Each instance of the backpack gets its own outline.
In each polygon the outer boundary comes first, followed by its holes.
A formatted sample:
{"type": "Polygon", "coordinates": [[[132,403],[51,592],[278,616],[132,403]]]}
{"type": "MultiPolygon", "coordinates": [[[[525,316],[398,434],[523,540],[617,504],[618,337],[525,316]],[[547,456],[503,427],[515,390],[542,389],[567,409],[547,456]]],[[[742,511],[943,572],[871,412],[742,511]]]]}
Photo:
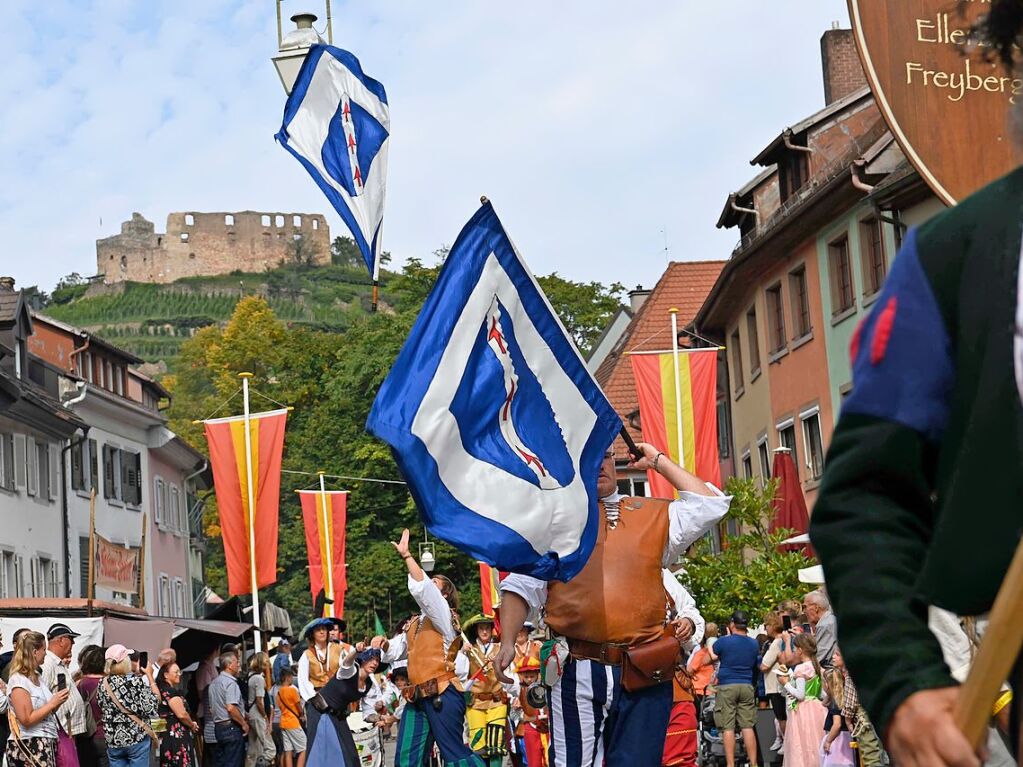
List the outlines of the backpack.
{"type": "Polygon", "coordinates": [[[85,734],[90,738],[94,737],[98,727],[95,717],[92,704],[95,699],[99,689],[98,683],[93,691],[85,700],[85,710],[86,730],[85,734]]]}

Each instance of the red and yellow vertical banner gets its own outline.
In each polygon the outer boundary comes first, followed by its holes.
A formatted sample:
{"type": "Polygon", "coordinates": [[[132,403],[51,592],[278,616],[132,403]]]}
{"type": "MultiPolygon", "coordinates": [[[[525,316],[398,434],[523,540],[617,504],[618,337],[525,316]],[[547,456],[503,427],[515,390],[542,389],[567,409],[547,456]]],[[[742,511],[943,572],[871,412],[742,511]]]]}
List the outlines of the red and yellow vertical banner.
{"type": "MultiPolygon", "coordinates": [[[[717,350],[709,349],[705,351],[687,351],[679,353],[679,396],[677,400],[673,356],[671,352],[658,354],[633,354],[631,359],[639,402],[643,438],[695,475],[716,485],[720,485],[720,470],[717,437],[716,385],[717,381],[717,350]],[[677,409],[681,409],[683,462],[679,457],[677,409]]],[[[649,471],[650,496],[672,498],[676,496],[676,489],[656,472],[649,471]]]]}
{"type": "Polygon", "coordinates": [[[501,602],[500,591],[501,573],[495,568],[483,562],[478,562],[479,566],[482,602],[482,614],[489,618],[494,618],[501,602]]]}
{"type": "Polygon", "coordinates": [[[255,531],[255,568],[257,589],[276,582],[281,466],[287,409],[250,414],[249,423],[254,510],[249,508],[249,483],[245,439],[245,418],[241,416],[208,420],[205,425],[225,553],[229,595],[249,594],[252,590],[250,554],[250,524],[255,531]]]}
{"type": "Polygon", "coordinates": [[[332,491],[304,490],[299,492],[301,502],[308,555],[310,587],[314,600],[321,588],[333,603],[325,605],[325,617],[344,617],[344,598],[347,585],[345,561],[345,542],[347,491],[332,491]]]}

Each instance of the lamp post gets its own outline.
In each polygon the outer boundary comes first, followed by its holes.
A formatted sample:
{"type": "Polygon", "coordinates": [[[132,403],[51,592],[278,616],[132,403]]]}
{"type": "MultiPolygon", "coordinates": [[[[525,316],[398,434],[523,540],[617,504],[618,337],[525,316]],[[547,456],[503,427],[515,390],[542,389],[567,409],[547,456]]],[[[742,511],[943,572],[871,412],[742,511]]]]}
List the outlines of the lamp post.
{"type": "Polygon", "coordinates": [[[300,69],[311,46],[318,43],[333,44],[332,31],[332,20],[330,0],[325,0],[326,12],[326,42],[312,24],[319,18],[311,12],[299,12],[290,17],[297,27],[284,35],[282,25],[281,0],[276,0],[278,44],[278,54],[272,57],[272,61],[287,94],[290,95],[300,69]]]}
{"type": "Polygon", "coordinates": [[[424,542],[419,543],[419,563],[424,572],[431,573],[435,566],[436,562],[433,543],[429,541],[428,533],[424,528],[424,542]]]}

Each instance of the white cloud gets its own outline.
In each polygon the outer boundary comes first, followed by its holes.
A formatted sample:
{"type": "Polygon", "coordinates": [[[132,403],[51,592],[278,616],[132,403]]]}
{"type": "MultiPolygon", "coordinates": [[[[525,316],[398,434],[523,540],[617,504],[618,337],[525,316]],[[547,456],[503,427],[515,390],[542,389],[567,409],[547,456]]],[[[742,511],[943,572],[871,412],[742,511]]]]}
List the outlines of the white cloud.
{"type": "MultiPolygon", "coordinates": [[[[723,198],[757,172],[747,163],[779,130],[823,105],[818,40],[833,19],[847,20],[843,0],[777,0],[771,4],[734,0],[700,6],[652,1],[493,4],[458,0],[439,4],[404,0],[362,3],[335,3],[335,42],[359,55],[366,71],[386,84],[393,112],[386,245],[398,258],[427,255],[441,243],[451,243],[483,194],[489,195],[536,273],[558,271],[572,278],[652,284],[664,267],[664,228],[673,258],[726,258],[736,237],[713,229],[723,198]]],[[[162,228],[170,210],[267,210],[326,211],[336,233],[344,227],[300,166],[273,142],[285,99],[269,59],[276,45],[273,4],[254,0],[107,0],[43,3],[9,0],[0,42],[8,57],[0,94],[5,107],[0,139],[0,230],[5,234],[0,271],[16,275],[19,284],[49,287],[67,271],[94,272],[94,240],[113,233],[137,209],[162,228]]]]}

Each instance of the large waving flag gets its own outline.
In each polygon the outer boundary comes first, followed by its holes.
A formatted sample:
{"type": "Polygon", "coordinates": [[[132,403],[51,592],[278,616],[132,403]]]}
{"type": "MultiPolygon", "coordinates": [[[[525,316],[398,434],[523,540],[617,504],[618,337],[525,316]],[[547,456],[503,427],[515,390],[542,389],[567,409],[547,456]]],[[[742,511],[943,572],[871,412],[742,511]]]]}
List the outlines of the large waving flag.
{"type": "Polygon", "coordinates": [[[546,579],[570,579],[586,563],[595,541],[598,511],[596,481],[602,457],[621,427],[621,421],[590,375],[571,340],[535,280],[510,241],[490,203],[486,202],[462,230],[407,340],[374,403],[366,428],[390,444],[427,526],[434,535],[498,569],[525,573],[546,579]]]}
{"type": "Polygon", "coordinates": [[[251,414],[249,418],[251,449],[252,479],[255,502],[254,513],[250,513],[245,438],[245,417],[239,416],[204,421],[208,444],[226,560],[229,595],[250,594],[252,587],[249,550],[250,545],[249,530],[253,524],[255,535],[255,568],[257,589],[276,582],[279,504],[281,467],[287,409],[251,414]]]}
{"type": "Polygon", "coordinates": [[[349,228],[374,278],[378,276],[390,125],[387,98],[383,85],[364,74],[358,60],[351,53],[332,46],[318,44],[310,48],[286,105],[282,128],[274,137],[304,166],[349,228]]]}
{"type": "MultiPolygon", "coordinates": [[[[632,354],[631,359],[639,402],[643,439],[667,454],[674,461],[701,478],[716,485],[720,484],[716,404],[717,350],[679,352],[679,390],[682,400],[677,402],[673,354],[669,352],[658,354],[632,354]],[[677,414],[679,406],[682,412],[682,445],[684,461],[680,459],[677,414]]],[[[658,473],[649,470],[648,475],[652,497],[674,498],[678,491],[658,473]]]]}
{"type": "Polygon", "coordinates": [[[310,588],[314,598],[323,588],[327,598],[334,602],[325,606],[326,615],[317,617],[344,617],[344,598],[347,587],[345,539],[347,491],[338,491],[298,490],[301,502],[308,555],[310,588]]]}

